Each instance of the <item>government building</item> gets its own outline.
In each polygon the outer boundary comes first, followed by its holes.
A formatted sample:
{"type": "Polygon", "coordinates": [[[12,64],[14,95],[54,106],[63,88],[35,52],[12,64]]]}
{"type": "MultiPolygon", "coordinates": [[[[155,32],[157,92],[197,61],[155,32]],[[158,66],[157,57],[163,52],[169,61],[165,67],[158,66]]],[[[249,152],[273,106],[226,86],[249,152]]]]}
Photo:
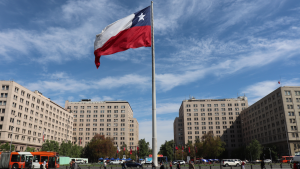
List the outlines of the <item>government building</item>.
{"type": "Polygon", "coordinates": [[[58,105],[49,98],[43,96],[41,92],[37,91],[33,92],[13,81],[0,81],[0,121],[0,142],[5,143],[11,143],[15,145],[16,151],[25,151],[27,147],[34,147],[38,152],[43,144],[43,135],[45,142],[47,139],[56,141],[60,143],[72,140],[73,132],[72,134],[73,126],[73,115],[62,107],[58,105]]]}
{"type": "Polygon", "coordinates": [[[25,151],[27,147],[33,147],[38,151],[42,148],[43,141],[50,140],[57,141],[59,144],[70,141],[74,144],[84,146],[97,134],[103,135],[114,139],[114,145],[120,147],[126,144],[129,151],[130,147],[133,151],[137,149],[139,138],[139,125],[137,119],[133,118],[133,111],[127,101],[92,101],[89,99],[84,99],[78,102],[72,102],[66,101],[64,108],[51,100],[38,91],[32,91],[13,81],[0,81],[0,143],[7,143],[15,145],[16,151],[25,151]]]}
{"type": "Polygon", "coordinates": [[[254,139],[258,140],[263,146],[268,147],[269,144],[276,145],[278,152],[279,157],[282,156],[293,156],[300,153],[300,146],[299,129],[298,124],[300,124],[300,87],[284,86],[285,87],[280,87],[253,104],[246,109],[242,111],[241,115],[243,135],[243,141],[246,146],[248,144],[254,139]]]}
{"type": "Polygon", "coordinates": [[[133,118],[133,113],[132,109],[130,105],[127,101],[92,101],[89,99],[84,99],[78,102],[73,102],[65,101],[65,107],[68,111],[72,112],[74,118],[73,129],[73,135],[72,142],[77,145],[84,146],[92,139],[94,135],[98,134],[103,135],[114,139],[114,145],[120,147],[126,143],[128,149],[136,150],[138,145],[139,137],[139,124],[136,118],[133,118]]]}
{"type": "Polygon", "coordinates": [[[188,100],[183,100],[181,105],[179,109],[179,117],[176,117],[173,124],[174,134],[174,140],[176,145],[179,146],[184,145],[191,141],[194,143],[196,139],[201,139],[203,135],[209,133],[213,133],[214,136],[219,137],[226,143],[226,149],[231,150],[239,147],[243,145],[242,134],[241,122],[240,115],[241,111],[248,107],[248,102],[247,97],[243,96],[234,99],[199,99],[191,98],[188,100]]]}

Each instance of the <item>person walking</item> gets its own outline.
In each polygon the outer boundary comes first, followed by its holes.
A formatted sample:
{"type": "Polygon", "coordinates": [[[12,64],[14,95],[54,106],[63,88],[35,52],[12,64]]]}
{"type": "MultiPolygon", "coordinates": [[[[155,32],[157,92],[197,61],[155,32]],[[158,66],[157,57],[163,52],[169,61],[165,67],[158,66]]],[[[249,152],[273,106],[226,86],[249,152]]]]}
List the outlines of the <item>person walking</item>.
{"type": "Polygon", "coordinates": [[[191,161],[190,159],[189,164],[189,169],[195,169],[194,165],[191,161]]]}
{"type": "Polygon", "coordinates": [[[245,166],[245,162],[243,160],[241,164],[242,165],[242,169],[245,169],[244,164],[245,166]]]}
{"type": "Polygon", "coordinates": [[[165,169],[163,164],[164,163],[160,162],[160,166],[161,164],[160,169],[165,169]]]}
{"type": "Polygon", "coordinates": [[[107,164],[105,160],[104,165],[104,169],[106,169],[107,164]]]}
{"type": "Polygon", "coordinates": [[[170,161],[170,169],[172,169],[172,161],[170,161]]]}
{"type": "Polygon", "coordinates": [[[32,168],[32,160],[30,159],[28,167],[30,169],[32,168]]]}
{"type": "Polygon", "coordinates": [[[77,169],[78,167],[77,162],[76,164],[75,159],[72,159],[72,165],[71,169],[77,169]]]}
{"type": "Polygon", "coordinates": [[[261,169],[264,169],[265,168],[265,164],[263,159],[261,162],[261,169]]]}
{"type": "Polygon", "coordinates": [[[182,168],[180,167],[180,163],[181,162],[177,161],[177,169],[178,169],[182,168]]]}
{"type": "Polygon", "coordinates": [[[44,160],[43,165],[43,169],[46,169],[46,162],[47,164],[46,160],[44,160]]]}

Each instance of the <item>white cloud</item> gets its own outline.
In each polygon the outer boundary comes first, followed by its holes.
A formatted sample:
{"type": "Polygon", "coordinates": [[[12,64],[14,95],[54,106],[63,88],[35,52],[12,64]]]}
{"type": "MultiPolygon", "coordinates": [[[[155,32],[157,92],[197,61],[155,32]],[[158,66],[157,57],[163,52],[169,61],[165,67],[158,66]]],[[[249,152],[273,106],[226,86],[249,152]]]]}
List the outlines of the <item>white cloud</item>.
{"type": "MultiPolygon", "coordinates": [[[[56,79],[59,76],[64,75],[68,77],[68,75],[64,73],[58,73],[60,72],[56,73],[52,74],[54,75],[49,74],[49,77],[55,77],[55,78],[54,80],[40,80],[36,82],[32,82],[24,85],[31,90],[47,91],[66,92],[76,92],[93,89],[111,89],[113,88],[133,86],[142,89],[149,88],[151,84],[150,82],[150,78],[143,76],[133,74],[129,74],[119,77],[107,77],[97,81],[93,80],[87,81],[89,80],[79,80],[70,78],[66,79],[56,79]]],[[[109,97],[105,97],[105,99],[112,99],[109,97]]]]}
{"type": "Polygon", "coordinates": [[[162,114],[177,113],[178,115],[180,105],[182,104],[178,103],[159,103],[161,104],[157,104],[157,114],[162,114]]]}
{"type": "Polygon", "coordinates": [[[109,101],[114,100],[112,97],[108,96],[98,97],[100,96],[95,96],[91,98],[91,101],[109,101]]]}
{"type": "Polygon", "coordinates": [[[255,83],[246,87],[242,91],[242,93],[245,93],[248,98],[248,102],[250,106],[252,104],[254,103],[270,93],[281,86],[300,86],[300,79],[298,78],[293,78],[295,79],[288,80],[284,80],[284,78],[281,82],[281,85],[277,83],[279,82],[275,80],[269,80],[255,83]]]}
{"type": "MultiPolygon", "coordinates": [[[[161,145],[165,143],[165,140],[169,140],[174,139],[173,129],[173,125],[174,119],[170,120],[167,120],[157,119],[157,148],[158,152],[161,145]]],[[[150,120],[140,120],[139,123],[139,139],[141,139],[145,138],[146,141],[150,143],[150,148],[152,148],[152,121],[150,120]]]]}

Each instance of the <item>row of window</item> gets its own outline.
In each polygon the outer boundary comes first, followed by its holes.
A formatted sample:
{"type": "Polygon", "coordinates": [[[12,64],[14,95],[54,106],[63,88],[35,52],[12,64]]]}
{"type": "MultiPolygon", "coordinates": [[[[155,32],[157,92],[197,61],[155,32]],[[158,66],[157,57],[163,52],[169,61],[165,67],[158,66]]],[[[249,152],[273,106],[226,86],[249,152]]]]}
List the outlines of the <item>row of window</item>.
{"type": "MultiPolygon", "coordinates": [[[[78,115],[80,116],[77,115],[72,116],[75,118],[79,117],[82,118],[86,117],[87,118],[92,118],[90,117],[96,118],[101,117],[99,118],[103,118],[106,116],[104,115],[98,115],[100,116],[96,115],[89,115],[83,116],[85,115],[78,115]]],[[[119,117],[118,114],[113,115],[114,118],[118,118],[119,117]]],[[[107,118],[111,118],[113,116],[111,115],[106,115],[107,118]]]]}
{"type": "MultiPolygon", "coordinates": [[[[97,109],[100,107],[101,109],[105,109],[105,106],[95,106],[92,108],[97,109]]],[[[86,106],[86,109],[90,109],[93,107],[91,106],[86,106]]],[[[125,109],[125,105],[123,105],[122,104],[121,109],[125,109]]],[[[80,109],[85,109],[85,106],[80,106],[80,109]]],[[[113,107],[111,106],[107,106],[107,109],[111,109],[113,107]]],[[[114,109],[118,109],[118,106],[114,106],[113,105],[114,109]]],[[[78,106],[74,106],[74,109],[78,109],[78,106]]],[[[68,109],[71,109],[71,106],[68,106],[68,109]]]]}
{"type": "MultiPolygon", "coordinates": [[[[232,105],[237,106],[239,106],[239,103],[233,103],[235,104],[229,103],[228,102],[227,106],[234,106],[232,105]]],[[[205,104],[200,104],[199,107],[205,107],[205,104]]],[[[218,104],[214,104],[213,103],[214,107],[218,107],[220,105],[218,104]]],[[[186,104],[186,107],[191,107],[191,104],[186,104]]],[[[198,107],[198,104],[193,104],[193,107],[198,107]]],[[[212,107],[212,104],[207,104],[207,107],[212,107]]],[[[241,106],[245,106],[246,104],[245,103],[241,103],[241,106]]],[[[225,107],[225,104],[221,104],[221,107],[225,107]]]]}
{"type": "MultiPolygon", "coordinates": [[[[199,111],[203,112],[208,111],[209,112],[214,110],[215,111],[219,111],[219,108],[213,108],[215,109],[209,108],[206,109],[202,108],[200,109],[199,110],[199,111]]],[[[221,108],[220,111],[226,111],[226,109],[225,108],[221,108]]],[[[199,109],[193,109],[193,112],[198,112],[198,110],[199,109]]],[[[191,112],[191,109],[186,109],[186,112],[191,112]]],[[[232,108],[228,108],[228,111],[233,111],[233,110],[232,108]]],[[[234,109],[235,111],[239,111],[239,108],[236,108],[234,109]]],[[[247,108],[243,107],[242,110],[246,109],[247,108]]]]}
{"type": "MultiPolygon", "coordinates": [[[[100,110],[99,112],[101,113],[105,113],[105,110],[100,110]]],[[[98,111],[99,110],[93,110],[93,113],[98,113],[98,111]]],[[[78,113],[78,111],[76,110],[71,111],[74,113],[78,113]]],[[[84,110],[80,110],[80,113],[85,113],[85,111],[84,110]]],[[[91,110],[87,110],[86,113],[91,113],[91,110]]],[[[107,113],[112,113],[111,110],[107,110],[107,113]]],[[[114,113],[118,113],[119,111],[118,110],[114,110],[114,113]]],[[[119,112],[124,113],[125,113],[125,110],[122,110],[119,112]]]]}

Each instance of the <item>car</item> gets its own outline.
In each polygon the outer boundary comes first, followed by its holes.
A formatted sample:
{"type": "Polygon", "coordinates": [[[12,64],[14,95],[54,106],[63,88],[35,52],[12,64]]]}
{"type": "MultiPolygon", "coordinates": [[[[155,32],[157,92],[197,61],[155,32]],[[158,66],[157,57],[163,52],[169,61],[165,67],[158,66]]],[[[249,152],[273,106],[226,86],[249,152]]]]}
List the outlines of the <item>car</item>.
{"type": "Polygon", "coordinates": [[[265,159],[264,162],[267,163],[272,163],[272,160],[270,159],[265,159]]]}
{"type": "Polygon", "coordinates": [[[116,160],[112,161],[110,161],[110,164],[122,164],[122,161],[116,160]]]}
{"type": "Polygon", "coordinates": [[[178,162],[180,165],[185,164],[185,161],[181,160],[180,160],[175,160],[174,162],[173,160],[173,165],[176,165],[178,162]]]}
{"type": "Polygon", "coordinates": [[[125,163],[126,165],[126,167],[131,167],[142,168],[142,164],[130,161],[129,161],[125,163]]]}
{"type": "Polygon", "coordinates": [[[222,165],[226,167],[231,166],[237,166],[237,167],[241,165],[241,160],[237,159],[223,159],[221,162],[222,165]]]}
{"type": "Polygon", "coordinates": [[[76,158],[75,163],[79,164],[83,164],[84,163],[82,159],[77,159],[76,158]]]}
{"type": "Polygon", "coordinates": [[[145,162],[145,160],[141,160],[140,163],[140,164],[144,164],[145,162]]]}

